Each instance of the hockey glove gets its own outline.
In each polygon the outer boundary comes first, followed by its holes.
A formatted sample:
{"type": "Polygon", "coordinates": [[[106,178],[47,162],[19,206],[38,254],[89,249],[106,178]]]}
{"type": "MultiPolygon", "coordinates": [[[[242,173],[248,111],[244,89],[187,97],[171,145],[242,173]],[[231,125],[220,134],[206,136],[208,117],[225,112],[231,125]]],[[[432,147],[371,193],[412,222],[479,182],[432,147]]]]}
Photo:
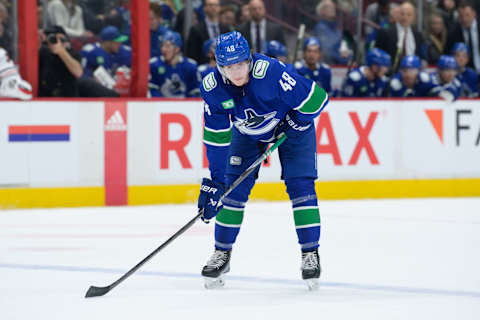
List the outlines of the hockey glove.
{"type": "Polygon", "coordinates": [[[222,205],[218,205],[218,201],[224,192],[224,184],[220,183],[207,178],[203,178],[201,187],[200,188],[200,194],[198,200],[198,205],[199,213],[203,208],[203,214],[201,218],[205,223],[209,223],[209,220],[216,216],[219,211],[222,207],[222,205]]]}
{"type": "Polygon", "coordinates": [[[288,138],[292,139],[296,138],[300,136],[308,129],[309,129],[313,122],[311,121],[306,123],[299,120],[294,110],[287,113],[283,121],[277,126],[276,136],[282,132],[284,132],[288,138]]]}

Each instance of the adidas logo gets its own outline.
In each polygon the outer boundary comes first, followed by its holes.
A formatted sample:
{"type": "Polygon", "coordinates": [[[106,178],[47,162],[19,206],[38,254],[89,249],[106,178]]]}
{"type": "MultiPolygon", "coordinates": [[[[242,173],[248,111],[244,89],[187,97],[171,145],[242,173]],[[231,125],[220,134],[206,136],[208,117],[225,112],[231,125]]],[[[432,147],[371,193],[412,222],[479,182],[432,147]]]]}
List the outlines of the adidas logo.
{"type": "Polygon", "coordinates": [[[126,131],[127,127],[123,118],[119,110],[116,110],[108,120],[104,127],[105,132],[106,131],[126,131]]]}

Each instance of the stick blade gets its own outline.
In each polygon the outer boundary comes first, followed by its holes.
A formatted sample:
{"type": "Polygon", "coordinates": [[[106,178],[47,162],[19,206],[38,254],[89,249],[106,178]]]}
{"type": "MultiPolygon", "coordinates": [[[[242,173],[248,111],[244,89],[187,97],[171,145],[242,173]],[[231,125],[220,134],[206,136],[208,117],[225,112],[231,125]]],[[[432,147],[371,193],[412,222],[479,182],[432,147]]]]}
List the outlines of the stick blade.
{"type": "Polygon", "coordinates": [[[110,286],[104,287],[102,287],[90,286],[85,296],[85,298],[95,297],[102,296],[109,292],[110,290],[110,286]]]}

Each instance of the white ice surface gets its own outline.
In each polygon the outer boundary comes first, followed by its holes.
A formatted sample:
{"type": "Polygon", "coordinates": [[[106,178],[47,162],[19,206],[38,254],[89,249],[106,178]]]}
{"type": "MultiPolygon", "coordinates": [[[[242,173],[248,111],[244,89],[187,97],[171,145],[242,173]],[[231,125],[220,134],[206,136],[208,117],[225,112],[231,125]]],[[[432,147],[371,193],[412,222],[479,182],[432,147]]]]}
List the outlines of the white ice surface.
{"type": "Polygon", "coordinates": [[[84,299],[89,285],[105,286],[113,282],[167,239],[195,215],[195,205],[179,205],[135,207],[26,210],[0,211],[0,320],[59,319],[63,320],[92,319],[249,319],[390,319],[480,319],[480,198],[475,198],[364,201],[324,201],[320,203],[322,230],[320,254],[323,270],[319,292],[308,292],[299,275],[300,256],[289,202],[248,203],[243,226],[232,254],[231,271],[228,275],[226,287],[219,290],[204,290],[200,270],[213,251],[213,224],[205,225],[200,221],[158,254],[137,272],[103,297],[84,299]]]}

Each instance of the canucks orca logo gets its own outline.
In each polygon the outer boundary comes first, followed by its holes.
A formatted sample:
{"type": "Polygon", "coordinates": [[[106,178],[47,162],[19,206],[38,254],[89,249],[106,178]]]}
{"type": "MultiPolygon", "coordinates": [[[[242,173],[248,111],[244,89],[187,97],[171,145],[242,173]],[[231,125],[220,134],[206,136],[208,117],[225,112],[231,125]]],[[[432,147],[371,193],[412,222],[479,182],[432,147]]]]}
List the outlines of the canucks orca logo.
{"type": "Polygon", "coordinates": [[[236,117],[234,124],[239,131],[245,134],[250,135],[259,135],[264,134],[274,129],[280,120],[275,118],[274,118],[277,112],[275,111],[271,112],[267,114],[258,115],[253,109],[249,108],[244,111],[245,115],[245,119],[243,119],[236,117]]]}

